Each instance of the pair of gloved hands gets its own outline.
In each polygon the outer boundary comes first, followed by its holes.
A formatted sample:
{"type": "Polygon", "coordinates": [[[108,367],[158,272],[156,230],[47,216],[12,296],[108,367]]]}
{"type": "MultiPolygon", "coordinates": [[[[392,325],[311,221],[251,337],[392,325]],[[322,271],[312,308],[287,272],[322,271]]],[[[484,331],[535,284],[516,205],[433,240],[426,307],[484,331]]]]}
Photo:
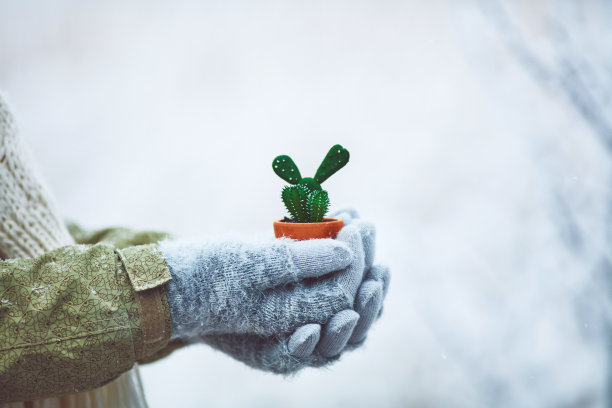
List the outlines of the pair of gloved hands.
{"type": "Polygon", "coordinates": [[[253,367],[282,374],[289,374],[307,366],[318,367],[336,360],[343,351],[355,348],[363,342],[372,323],[380,316],[389,281],[389,270],[383,265],[373,265],[375,250],[375,230],[372,224],[359,219],[355,210],[345,209],[332,215],[343,219],[345,225],[336,239],[322,239],[303,241],[280,239],[264,242],[251,242],[227,240],[222,242],[190,241],[162,241],[160,245],[173,278],[166,287],[172,322],[172,339],[179,339],[187,343],[204,342],[253,367]]]}

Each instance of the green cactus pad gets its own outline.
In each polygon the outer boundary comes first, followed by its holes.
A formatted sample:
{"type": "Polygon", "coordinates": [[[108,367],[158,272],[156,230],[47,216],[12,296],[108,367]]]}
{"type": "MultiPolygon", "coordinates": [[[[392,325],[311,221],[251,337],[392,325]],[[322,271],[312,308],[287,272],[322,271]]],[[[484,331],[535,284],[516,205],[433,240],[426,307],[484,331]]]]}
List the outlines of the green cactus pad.
{"type": "Polygon", "coordinates": [[[297,166],[289,156],[285,155],[278,155],[273,161],[272,166],[275,173],[281,178],[287,182],[294,185],[298,184],[302,179],[301,175],[297,166]]]}
{"type": "Polygon", "coordinates": [[[330,149],[325,158],[319,167],[315,175],[314,180],[320,184],[327,180],[332,175],[347,164],[349,160],[349,152],[339,144],[336,144],[330,149]]]}
{"type": "Polygon", "coordinates": [[[312,222],[322,222],[325,215],[327,214],[330,204],[327,191],[322,190],[312,192],[309,196],[310,220],[312,222]]]}

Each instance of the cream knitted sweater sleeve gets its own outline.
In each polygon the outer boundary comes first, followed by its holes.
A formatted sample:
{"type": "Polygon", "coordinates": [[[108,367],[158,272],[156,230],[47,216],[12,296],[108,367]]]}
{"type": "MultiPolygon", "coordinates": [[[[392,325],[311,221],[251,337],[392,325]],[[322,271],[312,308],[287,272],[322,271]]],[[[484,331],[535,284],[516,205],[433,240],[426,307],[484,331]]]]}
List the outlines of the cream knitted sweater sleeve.
{"type": "Polygon", "coordinates": [[[13,258],[28,258],[37,256],[57,247],[74,243],[64,224],[58,219],[54,203],[50,200],[51,195],[39,180],[28,151],[22,146],[17,135],[16,127],[4,98],[0,94],[0,254],[3,259],[13,258]]]}
{"type": "MultiPolygon", "coordinates": [[[[74,242],[57,211],[50,192],[42,182],[31,156],[20,140],[14,120],[4,96],[0,91],[0,259],[36,257],[61,246],[73,244],[74,242]]],[[[0,404],[0,408],[23,408],[27,406],[46,408],[78,407],[97,408],[112,406],[127,406],[137,408],[143,408],[147,406],[143,393],[137,365],[115,380],[102,387],[93,390],[57,397],[53,397],[35,401],[0,404]]]]}

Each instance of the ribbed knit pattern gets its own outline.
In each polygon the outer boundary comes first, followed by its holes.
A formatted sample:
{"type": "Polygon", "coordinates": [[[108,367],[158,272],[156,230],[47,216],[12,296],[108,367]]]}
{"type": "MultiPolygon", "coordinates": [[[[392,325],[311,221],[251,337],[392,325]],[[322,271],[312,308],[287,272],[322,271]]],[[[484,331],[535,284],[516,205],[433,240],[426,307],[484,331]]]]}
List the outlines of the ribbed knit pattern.
{"type": "MultiPolygon", "coordinates": [[[[0,259],[36,257],[56,248],[74,243],[57,211],[50,193],[35,170],[31,157],[19,140],[15,123],[5,99],[0,92],[0,259]]],[[[121,406],[133,408],[146,407],[139,375],[136,367],[108,384],[95,390],[64,396],[31,401],[26,404],[21,402],[0,404],[0,408],[45,408],[80,407],[97,408],[121,406]]]]}
{"type": "Polygon", "coordinates": [[[17,134],[16,126],[4,99],[0,94],[0,252],[0,256],[6,259],[11,258],[26,258],[38,256],[49,250],[65,245],[73,244],[73,240],[61,220],[57,215],[57,211],[49,193],[38,177],[29,154],[21,144],[17,134]]]}

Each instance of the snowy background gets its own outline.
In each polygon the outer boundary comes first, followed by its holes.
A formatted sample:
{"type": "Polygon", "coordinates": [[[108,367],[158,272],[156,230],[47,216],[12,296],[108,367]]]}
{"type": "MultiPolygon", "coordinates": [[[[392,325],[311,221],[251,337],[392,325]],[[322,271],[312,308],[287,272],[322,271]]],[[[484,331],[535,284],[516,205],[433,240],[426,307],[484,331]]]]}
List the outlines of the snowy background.
{"type": "Polygon", "coordinates": [[[33,150],[66,217],[92,228],[116,225],[171,231],[177,236],[210,235],[231,232],[272,235],[271,221],[284,215],[279,195],[283,182],[270,171],[272,157],[289,153],[306,176],[312,174],[332,144],[339,143],[351,150],[351,163],[326,183],[334,207],[352,202],[378,229],[378,260],[392,266],[392,281],[383,316],[373,328],[365,345],[326,370],[306,370],[290,381],[251,369],[201,345],[181,350],[163,361],[140,367],[150,406],[367,407],[602,407],[612,404],[611,372],[612,224],[612,23],[612,4],[605,1],[478,1],[142,2],[0,1],[0,88],[7,92],[23,136],[33,150]]]}

